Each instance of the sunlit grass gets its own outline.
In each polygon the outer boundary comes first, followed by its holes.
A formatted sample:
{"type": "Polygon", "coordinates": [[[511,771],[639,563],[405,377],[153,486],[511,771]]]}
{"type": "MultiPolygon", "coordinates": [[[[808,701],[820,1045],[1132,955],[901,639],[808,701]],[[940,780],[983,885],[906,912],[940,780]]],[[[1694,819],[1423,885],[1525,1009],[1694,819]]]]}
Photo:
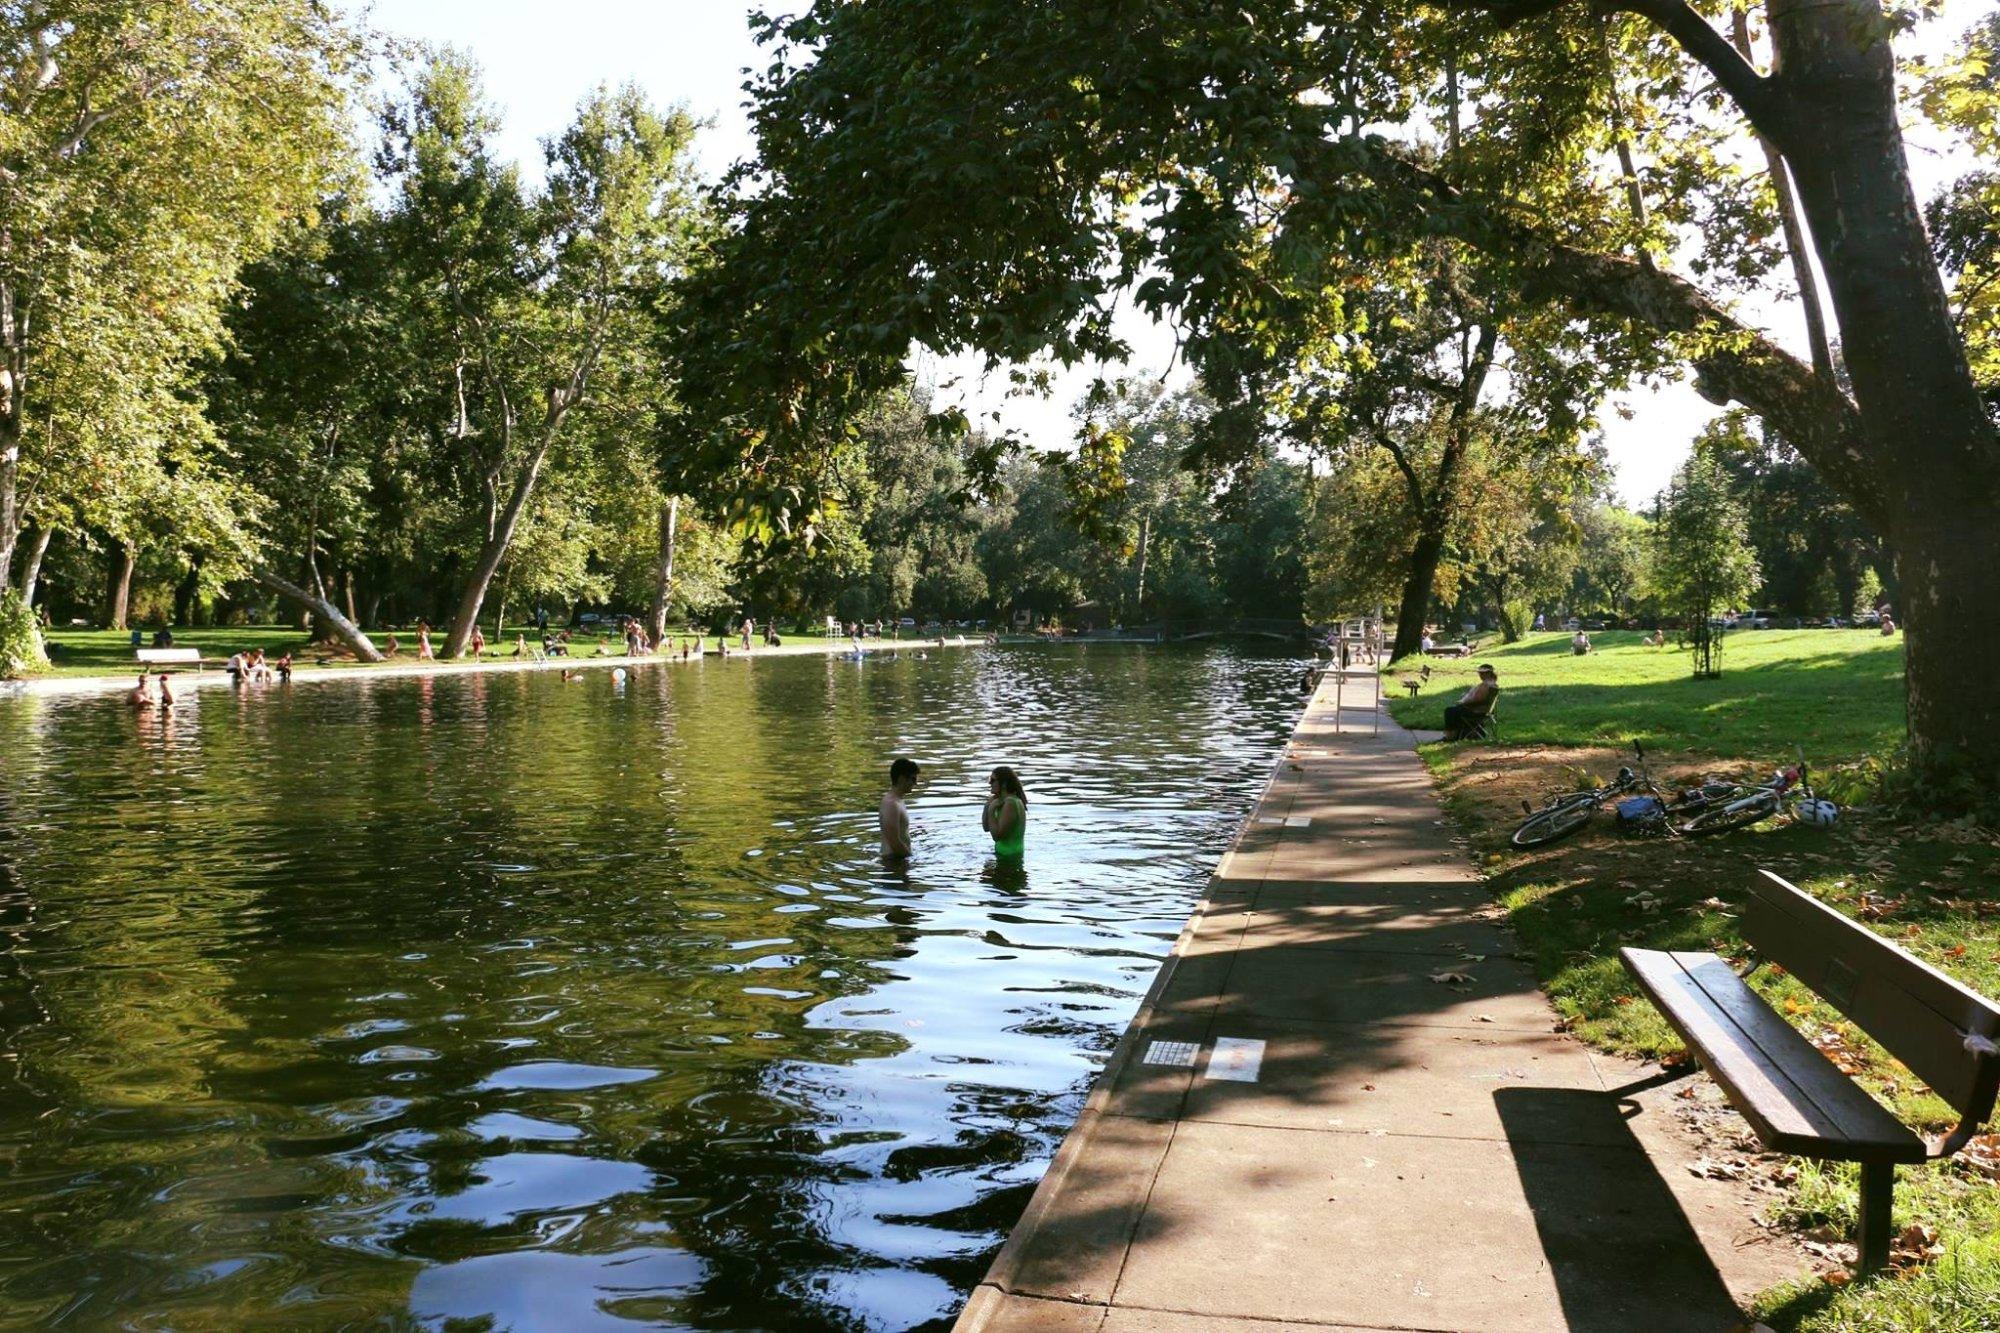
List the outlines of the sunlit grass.
{"type": "MultiPolygon", "coordinates": [[[[298,670],[310,674],[326,658],[326,665],[349,667],[365,665],[312,644],[308,635],[289,626],[258,625],[176,629],[173,646],[198,648],[212,668],[234,653],[262,648],[271,661],[289,651],[298,670]]],[[[136,676],[138,669],[129,631],[56,629],[46,635],[54,674],[65,676],[136,676]]],[[[615,632],[574,631],[571,654],[586,658],[602,646],[609,655],[624,651],[615,632]]],[[[513,661],[518,635],[524,632],[530,645],[539,647],[539,632],[510,627],[502,638],[489,642],[485,657],[502,661],[513,661]]],[[[399,644],[398,655],[383,666],[407,666],[417,660],[415,630],[402,626],[395,631],[399,644]]],[[[678,630],[667,636],[676,648],[693,636],[678,630]]],[[[788,631],[783,636],[786,641],[824,638],[823,634],[796,635],[788,631]]],[[[142,630],[142,645],[151,645],[153,630],[142,630]]],[[[442,646],[443,632],[432,630],[433,646],[442,646]]],[[[386,632],[371,633],[379,647],[385,644],[386,632]]],[[[713,634],[702,641],[713,646],[713,634]]]]}
{"type": "Polygon", "coordinates": [[[1443,707],[1472,684],[1478,663],[1493,662],[1501,676],[1500,736],[1509,743],[1622,745],[1635,738],[1654,748],[1691,749],[1722,756],[1777,760],[1802,744],[1811,760],[1849,759],[1891,747],[1904,736],[1902,640],[1865,630],[1773,630],[1733,632],[1726,641],[1721,680],[1695,681],[1686,651],[1646,646],[1639,632],[1612,631],[1592,635],[1596,651],[1585,657],[1572,656],[1565,633],[1531,635],[1518,644],[1494,646],[1469,659],[1407,659],[1393,673],[1400,683],[1428,663],[1433,676],[1413,701],[1398,682],[1385,685],[1395,715],[1405,726],[1439,728],[1443,707]]]}

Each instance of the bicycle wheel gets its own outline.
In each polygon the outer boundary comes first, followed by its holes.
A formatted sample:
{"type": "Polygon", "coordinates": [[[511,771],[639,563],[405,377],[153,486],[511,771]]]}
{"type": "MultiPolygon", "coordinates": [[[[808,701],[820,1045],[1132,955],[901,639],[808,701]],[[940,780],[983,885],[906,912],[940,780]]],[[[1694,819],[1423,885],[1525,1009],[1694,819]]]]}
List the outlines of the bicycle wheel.
{"type": "Polygon", "coordinates": [[[1595,795],[1579,794],[1560,801],[1533,814],[1516,829],[1510,839],[1512,846],[1523,848],[1547,845],[1575,832],[1589,822],[1597,806],[1595,795]]]}
{"type": "Polygon", "coordinates": [[[1700,836],[1725,832],[1747,827],[1763,821],[1778,812],[1779,804],[1775,797],[1767,795],[1742,806],[1734,803],[1719,805],[1697,814],[1678,826],[1678,832],[1690,836],[1700,836]]]}

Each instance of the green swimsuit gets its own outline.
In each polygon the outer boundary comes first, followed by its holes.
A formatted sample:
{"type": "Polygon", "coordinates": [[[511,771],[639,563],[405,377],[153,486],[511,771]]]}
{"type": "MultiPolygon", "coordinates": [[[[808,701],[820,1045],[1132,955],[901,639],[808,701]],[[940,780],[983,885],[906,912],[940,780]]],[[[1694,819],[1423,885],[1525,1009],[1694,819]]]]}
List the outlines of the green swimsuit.
{"type": "Polygon", "coordinates": [[[1025,829],[1026,819],[1025,804],[1010,796],[1003,798],[1000,810],[1004,811],[1010,806],[1017,808],[1019,813],[1011,834],[1004,835],[994,832],[994,849],[997,856],[1006,857],[1021,857],[1024,852],[1025,829]]]}

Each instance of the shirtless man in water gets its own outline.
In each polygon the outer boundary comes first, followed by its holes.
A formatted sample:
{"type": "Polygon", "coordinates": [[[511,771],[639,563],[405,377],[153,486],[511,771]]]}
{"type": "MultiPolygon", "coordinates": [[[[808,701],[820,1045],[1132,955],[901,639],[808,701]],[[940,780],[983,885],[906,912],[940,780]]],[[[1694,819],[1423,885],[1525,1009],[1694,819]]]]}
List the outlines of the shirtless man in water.
{"type": "Polygon", "coordinates": [[[907,758],[897,758],[890,767],[890,786],[883,796],[880,808],[880,826],[883,857],[887,860],[901,860],[909,857],[912,851],[908,812],[904,802],[916,785],[920,771],[919,764],[907,758]]]}
{"type": "Polygon", "coordinates": [[[147,671],[140,671],[137,684],[128,696],[128,701],[132,707],[146,707],[155,703],[155,699],[147,671]]]}

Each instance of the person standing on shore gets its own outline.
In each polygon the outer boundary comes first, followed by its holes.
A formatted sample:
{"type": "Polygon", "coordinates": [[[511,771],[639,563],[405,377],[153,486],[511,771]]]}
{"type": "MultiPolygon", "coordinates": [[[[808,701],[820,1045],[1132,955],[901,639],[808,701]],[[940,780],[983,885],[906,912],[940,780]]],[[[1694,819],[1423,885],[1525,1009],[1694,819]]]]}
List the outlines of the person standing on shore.
{"type": "Polygon", "coordinates": [[[920,771],[919,765],[909,758],[898,758],[892,762],[889,772],[890,784],[882,799],[879,812],[882,856],[887,861],[898,861],[906,859],[913,853],[908,812],[905,802],[916,786],[920,771]]]}
{"type": "Polygon", "coordinates": [[[1005,859],[1017,859],[1023,856],[1027,805],[1024,789],[1017,772],[1009,766],[1001,765],[992,770],[989,781],[989,797],[982,812],[982,828],[992,836],[996,856],[1005,859]]]}
{"type": "Polygon", "coordinates": [[[421,619],[417,622],[418,642],[418,660],[434,660],[434,654],[430,640],[430,628],[426,620],[421,619]]]}

